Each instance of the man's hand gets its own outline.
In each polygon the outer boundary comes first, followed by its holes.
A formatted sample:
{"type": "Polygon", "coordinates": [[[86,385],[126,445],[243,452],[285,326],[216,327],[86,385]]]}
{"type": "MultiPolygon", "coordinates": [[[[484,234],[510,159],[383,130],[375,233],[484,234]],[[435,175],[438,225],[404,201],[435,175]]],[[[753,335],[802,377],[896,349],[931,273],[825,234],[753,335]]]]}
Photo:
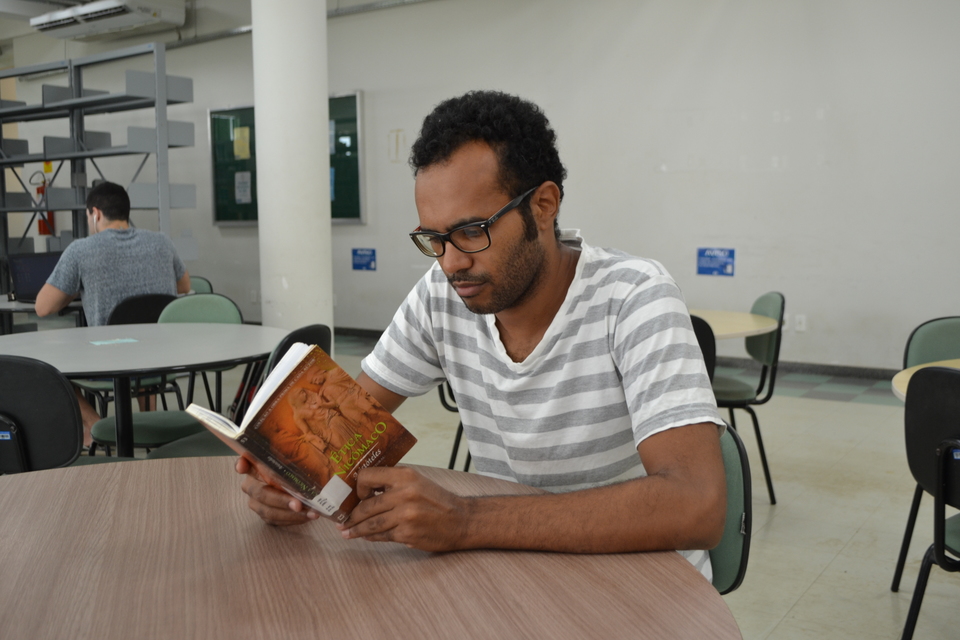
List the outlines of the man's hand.
{"type": "Polygon", "coordinates": [[[410,547],[428,551],[448,551],[460,548],[465,538],[471,499],[455,495],[408,467],[371,467],[360,471],[358,478],[358,493],[361,501],[344,524],[337,524],[344,538],[364,538],[371,541],[391,541],[403,543],[410,547]]]}
{"type": "Polygon", "coordinates": [[[237,472],[245,475],[242,484],[242,489],[249,497],[248,506],[262,518],[268,524],[279,526],[302,524],[311,520],[315,520],[320,516],[317,512],[307,508],[298,500],[286,493],[264,482],[251,462],[242,457],[237,461],[236,468],[237,472]]]}

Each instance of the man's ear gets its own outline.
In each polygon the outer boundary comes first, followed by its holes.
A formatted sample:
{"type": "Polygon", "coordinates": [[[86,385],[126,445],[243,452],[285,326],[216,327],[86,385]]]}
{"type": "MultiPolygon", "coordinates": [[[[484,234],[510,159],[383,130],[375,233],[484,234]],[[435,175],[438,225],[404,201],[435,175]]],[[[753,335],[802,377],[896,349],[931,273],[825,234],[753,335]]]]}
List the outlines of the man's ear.
{"type": "Polygon", "coordinates": [[[540,185],[537,189],[531,196],[530,206],[531,212],[537,222],[538,229],[547,230],[553,236],[554,222],[559,212],[560,194],[559,188],[553,181],[546,181],[540,185]]]}

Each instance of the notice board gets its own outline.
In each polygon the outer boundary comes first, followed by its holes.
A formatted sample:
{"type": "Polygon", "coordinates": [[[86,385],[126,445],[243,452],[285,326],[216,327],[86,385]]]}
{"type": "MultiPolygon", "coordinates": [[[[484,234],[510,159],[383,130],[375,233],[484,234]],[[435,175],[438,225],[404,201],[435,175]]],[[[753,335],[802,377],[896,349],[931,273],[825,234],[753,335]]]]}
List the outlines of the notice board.
{"type": "Polygon", "coordinates": [[[210,110],[209,126],[213,171],[214,224],[243,225],[255,224],[257,220],[256,153],[256,132],[253,107],[210,110]]]}
{"type": "Polygon", "coordinates": [[[361,94],[359,93],[329,99],[329,136],[331,219],[335,222],[363,222],[361,154],[361,94]]]}
{"type": "MultiPolygon", "coordinates": [[[[214,224],[231,225],[255,224],[257,220],[256,145],[256,131],[253,106],[229,109],[211,110],[209,125],[213,167],[214,224]]],[[[363,223],[363,184],[361,166],[362,124],[361,92],[345,96],[329,98],[329,140],[331,220],[335,223],[363,223]]]]}

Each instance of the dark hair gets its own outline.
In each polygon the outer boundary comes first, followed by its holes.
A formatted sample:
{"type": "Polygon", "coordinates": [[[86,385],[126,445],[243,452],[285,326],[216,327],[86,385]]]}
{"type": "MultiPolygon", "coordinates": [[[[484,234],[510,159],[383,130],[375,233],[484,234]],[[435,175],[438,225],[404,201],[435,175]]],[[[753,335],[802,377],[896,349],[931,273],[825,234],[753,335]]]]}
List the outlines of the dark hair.
{"type": "Polygon", "coordinates": [[[125,189],[117,184],[105,181],[97,184],[89,191],[86,200],[86,207],[89,212],[94,208],[100,209],[107,220],[129,220],[131,206],[129,197],[125,189]]]}
{"type": "MultiPolygon", "coordinates": [[[[559,187],[561,201],[566,171],[560,160],[556,145],[556,135],[541,109],[533,103],[505,93],[494,91],[471,91],[462,96],[442,101],[424,120],[420,134],[412,149],[409,162],[415,175],[422,169],[445,161],[465,143],[479,141],[487,143],[497,155],[499,164],[499,183],[504,192],[513,197],[546,181],[552,181],[559,187]]],[[[519,206],[527,228],[528,238],[536,234],[528,203],[526,200],[519,206]]],[[[555,222],[555,233],[559,238],[559,227],[555,222]]]]}

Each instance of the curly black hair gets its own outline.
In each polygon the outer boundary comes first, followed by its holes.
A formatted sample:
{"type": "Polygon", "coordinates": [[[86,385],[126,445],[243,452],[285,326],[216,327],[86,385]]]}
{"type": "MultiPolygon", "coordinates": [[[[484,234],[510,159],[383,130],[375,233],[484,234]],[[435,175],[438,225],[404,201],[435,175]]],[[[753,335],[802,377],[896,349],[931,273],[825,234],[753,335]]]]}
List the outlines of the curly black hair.
{"type": "MultiPolygon", "coordinates": [[[[559,188],[561,201],[566,170],[560,160],[556,145],[556,135],[543,112],[538,106],[519,97],[496,91],[472,91],[460,96],[443,101],[425,118],[419,137],[413,145],[409,162],[415,175],[422,169],[445,161],[466,142],[481,141],[487,143],[496,152],[499,163],[499,184],[506,194],[519,194],[550,180],[559,188]]],[[[534,236],[536,229],[526,200],[519,206],[526,225],[528,238],[534,236]]],[[[559,238],[559,227],[555,222],[555,232],[559,238]]]]}

